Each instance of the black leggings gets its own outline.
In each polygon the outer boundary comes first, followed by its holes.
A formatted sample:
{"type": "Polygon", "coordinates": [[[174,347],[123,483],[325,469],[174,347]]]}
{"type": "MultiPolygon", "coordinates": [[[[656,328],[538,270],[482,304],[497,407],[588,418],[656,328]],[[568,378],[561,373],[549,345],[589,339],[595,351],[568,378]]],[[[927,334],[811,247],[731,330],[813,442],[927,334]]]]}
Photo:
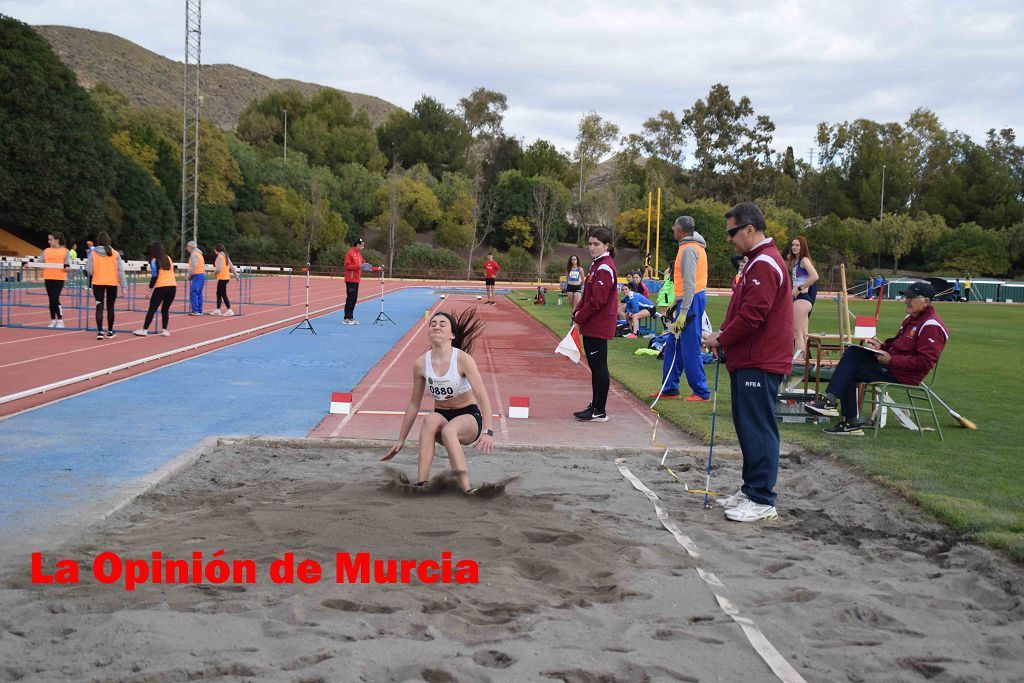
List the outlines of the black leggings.
{"type": "Polygon", "coordinates": [[[585,355],[592,374],[592,408],[595,413],[605,413],[610,384],[610,376],[607,363],[608,340],[582,336],[585,355]]]}
{"type": "Polygon", "coordinates": [[[169,321],[169,310],[176,296],[177,286],[166,286],[154,288],[152,291],[148,310],[145,317],[143,329],[148,329],[154,317],[158,306],[161,310],[162,329],[168,329],[169,321]]]}
{"type": "Polygon", "coordinates": [[[61,280],[48,279],[44,281],[46,290],[49,300],[49,307],[51,319],[62,319],[62,313],[60,305],[60,295],[65,284],[65,281],[61,280]]]}
{"type": "Polygon", "coordinates": [[[113,330],[115,316],[114,305],[117,297],[118,287],[115,285],[93,285],[93,291],[96,302],[96,322],[98,331],[102,331],[103,325],[104,297],[106,300],[108,330],[113,330]]]}
{"type": "Polygon", "coordinates": [[[344,318],[348,320],[353,319],[354,315],[354,311],[358,297],[359,282],[346,282],[346,298],[344,310],[344,318]]]}
{"type": "Polygon", "coordinates": [[[219,310],[221,306],[221,302],[223,302],[226,309],[230,309],[231,307],[228,297],[228,288],[229,280],[217,280],[216,299],[216,308],[219,310]]]}

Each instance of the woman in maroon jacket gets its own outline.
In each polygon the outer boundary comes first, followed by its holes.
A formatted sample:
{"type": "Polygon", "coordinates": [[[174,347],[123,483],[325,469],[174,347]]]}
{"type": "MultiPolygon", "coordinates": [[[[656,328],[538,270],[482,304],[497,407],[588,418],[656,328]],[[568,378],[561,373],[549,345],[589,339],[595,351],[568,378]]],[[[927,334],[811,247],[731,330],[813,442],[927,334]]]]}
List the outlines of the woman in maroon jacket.
{"type": "Polygon", "coordinates": [[[617,276],[614,260],[614,248],[611,234],[607,229],[599,228],[589,234],[589,249],[593,261],[584,286],[582,299],[573,314],[573,322],[579,326],[586,358],[592,373],[592,401],[587,408],[574,414],[579,421],[607,422],[606,404],[610,383],[607,361],[607,340],[614,338],[617,314],[617,276]]]}

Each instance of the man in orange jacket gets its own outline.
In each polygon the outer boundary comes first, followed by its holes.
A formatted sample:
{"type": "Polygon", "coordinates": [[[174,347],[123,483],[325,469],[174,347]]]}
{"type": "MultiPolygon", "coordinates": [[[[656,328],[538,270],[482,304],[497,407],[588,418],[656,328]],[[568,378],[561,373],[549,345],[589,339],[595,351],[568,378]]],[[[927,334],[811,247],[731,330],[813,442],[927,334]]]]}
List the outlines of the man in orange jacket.
{"type": "Polygon", "coordinates": [[[354,311],[358,296],[359,285],[362,271],[377,272],[382,271],[382,266],[373,266],[365,261],[361,253],[365,246],[363,239],[358,238],[353,241],[353,247],[346,253],[344,264],[346,291],[346,297],[343,324],[354,325],[359,323],[354,317],[354,311]]]}

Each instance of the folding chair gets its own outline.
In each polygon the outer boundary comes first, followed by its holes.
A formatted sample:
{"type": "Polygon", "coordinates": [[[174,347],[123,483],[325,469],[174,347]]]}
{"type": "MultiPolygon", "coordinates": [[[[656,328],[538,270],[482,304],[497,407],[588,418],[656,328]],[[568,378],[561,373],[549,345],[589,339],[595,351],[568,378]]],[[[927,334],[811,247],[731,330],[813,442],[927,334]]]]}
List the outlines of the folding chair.
{"type": "Polygon", "coordinates": [[[638,335],[649,334],[658,334],[657,327],[658,321],[662,319],[662,314],[656,311],[652,317],[646,317],[641,319],[638,324],[638,335]]]}
{"type": "Polygon", "coordinates": [[[876,439],[882,423],[882,411],[889,409],[901,410],[909,413],[909,420],[923,438],[924,432],[918,413],[930,414],[941,441],[945,442],[932,396],[931,386],[935,383],[939,363],[936,363],[929,380],[918,385],[910,385],[893,382],[874,382],[866,384],[865,397],[869,395],[868,402],[874,406],[872,412],[879,412],[874,420],[874,435],[876,439]],[[904,391],[907,399],[901,402],[891,397],[890,391],[904,391]]]}

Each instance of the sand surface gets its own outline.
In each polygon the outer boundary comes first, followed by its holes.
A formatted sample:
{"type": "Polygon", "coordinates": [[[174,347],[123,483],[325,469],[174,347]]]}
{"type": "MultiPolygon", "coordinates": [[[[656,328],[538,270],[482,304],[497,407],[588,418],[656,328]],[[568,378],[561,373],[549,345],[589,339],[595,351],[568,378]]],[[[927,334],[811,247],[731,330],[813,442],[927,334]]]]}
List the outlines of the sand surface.
{"type": "MultiPolygon", "coordinates": [[[[411,495],[377,460],[382,450],[315,443],[235,442],[223,444],[186,471],[61,548],[45,554],[82,560],[81,584],[63,587],[29,585],[27,557],[5,558],[0,593],[0,680],[183,681],[187,680],[364,681],[564,680],[568,681],[775,680],[738,625],[718,607],[714,593],[727,597],[806,680],[1021,680],[1024,676],[1023,580],[1020,568],[986,550],[965,543],[878,485],[829,459],[792,453],[781,463],[779,521],[755,525],[730,524],[670,476],[652,454],[633,454],[625,463],[663,502],[672,518],[701,552],[692,559],[658,521],[652,503],[619,474],[612,452],[520,450],[473,457],[469,470],[475,484],[519,477],[489,498],[469,498],[447,490],[411,495]],[[252,585],[144,585],[130,593],[94,582],[88,570],[96,553],[112,549],[123,557],[146,558],[156,549],[173,558],[223,549],[229,559],[252,558],[260,576],[252,585]],[[381,558],[440,559],[442,551],[479,563],[478,585],[410,585],[336,584],[333,572],[335,552],[363,550],[381,558]],[[288,550],[332,569],[315,585],[275,585],[267,577],[267,565],[288,550]],[[712,571],[725,585],[713,590],[695,570],[712,571]]],[[[673,452],[668,463],[692,485],[703,484],[703,455],[673,452]]],[[[739,482],[739,463],[733,455],[716,463],[712,486],[729,491],[739,482]]],[[[393,465],[412,475],[414,455],[403,451],[393,465]]]]}

